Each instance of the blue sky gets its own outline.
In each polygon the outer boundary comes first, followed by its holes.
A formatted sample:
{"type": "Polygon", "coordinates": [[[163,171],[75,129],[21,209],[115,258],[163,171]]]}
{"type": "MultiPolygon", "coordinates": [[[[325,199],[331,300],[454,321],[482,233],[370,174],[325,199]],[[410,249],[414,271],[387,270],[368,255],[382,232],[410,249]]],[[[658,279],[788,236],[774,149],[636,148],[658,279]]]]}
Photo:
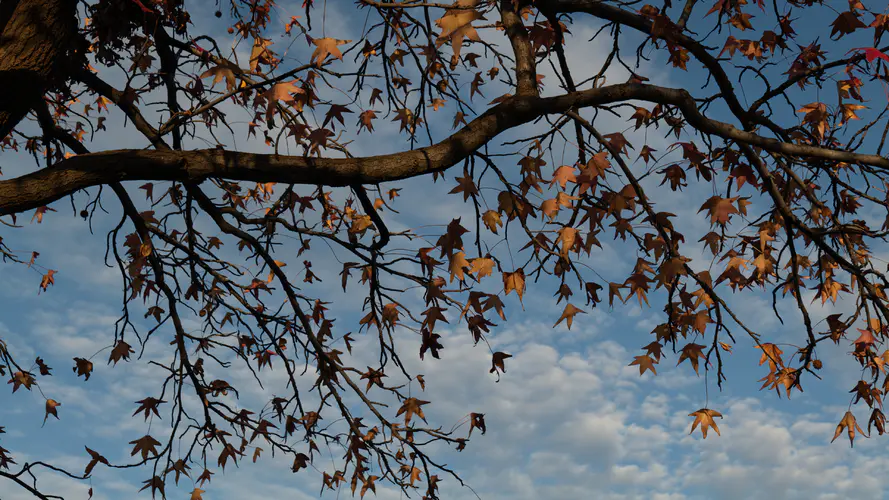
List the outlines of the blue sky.
{"type": "MultiPolygon", "coordinates": [[[[501,322],[489,338],[493,348],[513,354],[499,383],[489,372],[490,352],[481,345],[475,346],[462,325],[443,332],[441,359],[417,360],[418,338],[406,331],[397,334],[409,372],[425,374],[429,420],[450,427],[471,412],[485,413],[489,432],[483,436],[475,434],[465,452],[438,448],[442,460],[458,470],[471,490],[446,477],[441,485],[442,499],[622,498],[683,499],[712,498],[884,498],[883,475],[889,464],[879,439],[858,439],[851,450],[844,437],[830,445],[834,427],[845,411],[860,369],[848,355],[849,345],[821,349],[825,381],[806,380],[791,401],[757,389],[766,370],[755,365],[760,353],[742,336],[727,361],[725,390],[719,392],[712,377],[696,376],[687,363],[675,368],[676,355],[668,352],[655,377],[627,365],[651,339],[650,330],[663,320],[657,293],[652,295],[652,309],[630,301],[609,311],[607,303],[576,317],[572,328],[552,327],[561,312],[552,295],[558,285],[545,279],[529,289],[521,305],[512,294],[507,301],[507,322],[501,322]],[[721,411],[720,436],[688,435],[692,411],[705,406],[721,411]]],[[[100,451],[114,463],[130,463],[130,441],[152,431],[161,436],[170,416],[144,421],[133,402],[157,393],[160,377],[146,362],[169,360],[171,331],[162,327],[146,344],[141,359],[108,367],[106,350],[95,356],[95,371],[87,383],[70,371],[72,357],[89,357],[111,344],[121,304],[119,271],[104,266],[105,234],[120,218],[119,208],[108,199],[108,214],[95,217],[93,231],[70,210],[67,200],[57,202],[42,224],[25,224],[21,229],[0,228],[0,237],[16,250],[41,252],[37,263],[59,271],[55,286],[38,295],[39,270],[0,264],[0,336],[20,360],[42,356],[53,369],[53,376],[39,379],[42,393],[61,402],[60,421],[50,420],[42,427],[44,400],[39,391],[0,391],[0,425],[8,429],[0,440],[20,464],[37,458],[81,472],[88,461],[84,446],[100,451]]],[[[265,456],[255,465],[248,460],[215,475],[204,497],[214,500],[250,498],[318,498],[322,466],[292,474],[289,461],[265,456]]],[[[395,213],[384,213],[393,230],[424,225],[432,242],[453,217],[472,221],[474,209],[449,192],[458,166],[435,184],[426,177],[384,187],[404,187],[395,213]]],[[[659,209],[676,213],[695,270],[709,267],[709,258],[695,242],[710,229],[706,216],[696,212],[712,187],[694,184],[682,193],[670,192],[652,175],[644,183],[659,209]]],[[[783,325],[771,313],[770,293],[733,297],[725,287],[723,293],[736,312],[765,338],[777,343],[795,343],[805,335],[792,302],[779,301],[783,325]]],[[[118,471],[99,466],[86,484],[47,473],[39,478],[43,489],[82,499],[91,485],[98,500],[131,496],[151,474],[147,469],[118,471]]],[[[341,293],[338,277],[341,266],[321,244],[308,254],[323,282],[311,290],[332,303],[331,314],[345,330],[360,319],[361,295],[341,293]]],[[[611,41],[589,41],[597,26],[576,22],[565,46],[578,81],[598,70],[611,41]]],[[[612,281],[622,281],[639,256],[609,235],[600,238],[603,247],[583,262],[612,281]]],[[[688,88],[707,77],[699,65],[690,61],[688,73],[670,70],[662,54],[654,53],[641,72],[659,85],[688,88]]],[[[323,30],[331,37],[358,39],[362,24],[351,3],[329,2],[323,30]]],[[[379,133],[356,136],[352,154],[368,155],[405,149],[404,137],[380,122],[379,133]]],[[[108,132],[88,145],[92,150],[146,146],[144,140],[116,114],[108,118],[108,132]]],[[[243,393],[239,404],[261,407],[284,382],[281,371],[265,372],[266,390],[243,393]]],[[[666,151],[674,140],[653,130],[626,133],[631,143],[666,151]]],[[[32,158],[5,152],[0,157],[5,179],[34,169],[32,158]]],[[[595,124],[604,134],[625,130],[629,113],[621,117],[600,116],[595,124]]],[[[354,348],[356,366],[377,356],[368,338],[359,335],[354,348]]],[[[816,323],[831,313],[848,311],[849,303],[820,305],[820,300],[809,306],[816,323]]],[[[300,39],[288,48],[289,63],[296,65],[311,52],[300,39]]],[[[183,477],[178,488],[167,485],[168,498],[187,498],[193,481],[183,477]]],[[[452,111],[430,124],[435,137],[445,137],[450,127],[452,111]]],[[[7,500],[30,498],[26,493],[0,481],[0,498],[7,500]]],[[[486,98],[473,101],[479,108],[506,90],[491,84],[482,88],[486,98]]],[[[263,142],[241,136],[237,142],[243,150],[266,151],[263,142]]],[[[831,48],[828,57],[839,57],[851,46],[869,46],[866,39],[831,48]]],[[[237,387],[252,387],[248,371],[242,370],[229,380],[237,387]]],[[[379,483],[376,497],[384,500],[402,498],[398,492],[379,483]]],[[[573,161],[570,150],[562,158],[554,147],[547,167],[573,161]]],[[[495,143],[534,134],[532,126],[498,138],[495,143]]],[[[556,93],[556,78],[544,67],[546,93],[556,93]]],[[[300,14],[299,4],[282,4],[282,18],[300,14]]],[[[278,250],[298,269],[294,246],[278,250]]],[[[801,45],[814,38],[801,25],[797,26],[801,45]]],[[[612,72],[607,83],[626,81],[626,73],[612,72]]],[[[344,491],[323,493],[323,499],[349,495],[344,491]]],[[[629,34],[623,42],[627,48],[640,40],[629,34]]],[[[127,187],[139,201],[145,196],[133,185],[127,187]]],[[[510,156],[501,166],[509,169],[519,158],[510,156]]],[[[200,328],[195,318],[186,318],[187,328],[200,328]]],[[[710,116],[729,121],[717,108],[710,116]]],[[[743,87],[749,97],[762,89],[743,87]]],[[[135,312],[137,324],[150,325],[135,312]]],[[[885,259],[886,249],[874,248],[885,259]]]]}

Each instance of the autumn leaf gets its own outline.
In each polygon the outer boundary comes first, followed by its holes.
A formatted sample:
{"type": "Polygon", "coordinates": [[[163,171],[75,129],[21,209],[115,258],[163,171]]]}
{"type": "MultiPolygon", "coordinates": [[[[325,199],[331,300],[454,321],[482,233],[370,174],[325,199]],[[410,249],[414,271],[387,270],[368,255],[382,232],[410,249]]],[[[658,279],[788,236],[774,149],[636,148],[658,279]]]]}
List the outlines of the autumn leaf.
{"type": "Polygon", "coordinates": [[[271,51],[267,48],[274,43],[270,40],[260,37],[255,37],[249,60],[250,72],[256,72],[260,63],[269,64],[271,57],[271,51]]]}
{"type": "Polygon", "coordinates": [[[99,463],[109,465],[108,460],[103,456],[87,447],[85,447],[86,451],[91,457],[90,461],[86,467],[84,472],[84,476],[89,476],[95,466],[99,463]]]}
{"type": "Polygon", "coordinates": [[[121,359],[129,361],[129,357],[134,351],[130,345],[123,340],[119,340],[112,349],[109,358],[108,364],[114,363],[115,366],[121,359]]]}
{"type": "Polygon", "coordinates": [[[219,66],[219,65],[209,69],[200,75],[199,78],[204,79],[204,78],[213,77],[213,80],[211,86],[216,84],[225,79],[226,89],[229,93],[236,87],[236,80],[234,72],[229,67],[219,66]]]}
{"type": "Polygon", "coordinates": [[[436,45],[440,46],[446,43],[450,43],[453,51],[453,56],[451,62],[451,67],[455,68],[459,59],[464,38],[475,42],[481,40],[475,28],[471,24],[473,21],[486,19],[481,13],[474,9],[448,9],[443,17],[434,22],[441,30],[441,32],[436,40],[436,45]]]}
{"type": "Polygon", "coordinates": [[[51,270],[47,270],[47,273],[43,275],[41,280],[40,287],[44,292],[47,290],[48,286],[55,284],[54,275],[58,272],[50,269],[51,270]]]}
{"type": "Polygon", "coordinates": [[[656,375],[656,370],[654,365],[658,363],[656,360],[647,355],[640,356],[635,356],[634,359],[628,366],[639,366],[640,375],[644,374],[645,370],[649,370],[656,375]]]}
{"type": "Polygon", "coordinates": [[[506,373],[505,365],[504,361],[512,356],[503,352],[493,352],[492,359],[492,367],[489,371],[489,373],[501,372],[506,373]]]}
{"type": "Polygon", "coordinates": [[[89,380],[91,372],[93,371],[93,363],[85,358],[74,357],[75,365],[71,370],[75,372],[77,376],[84,376],[85,381],[89,380]]]}
{"type": "Polygon", "coordinates": [[[146,435],[141,438],[128,443],[135,445],[131,453],[131,457],[141,452],[142,460],[147,461],[150,454],[156,456],[158,455],[157,447],[162,444],[149,435],[146,435]]]}
{"type": "Polygon", "coordinates": [[[857,29],[867,27],[859,18],[858,14],[853,11],[844,11],[831,23],[832,29],[830,36],[832,40],[837,40],[842,37],[853,32],[857,29]],[[833,37],[836,35],[840,35],[835,38],[833,37]]]}
{"type": "Polygon", "coordinates": [[[476,276],[477,279],[492,275],[495,262],[494,260],[488,257],[480,257],[478,258],[472,259],[470,273],[476,276]]]}
{"type": "Polygon", "coordinates": [[[504,285],[504,291],[507,296],[510,292],[515,291],[521,303],[525,288],[525,279],[524,270],[520,268],[516,271],[510,273],[506,272],[502,273],[504,285]]]}
{"type": "Polygon", "coordinates": [[[324,64],[325,61],[329,56],[339,60],[343,60],[343,55],[338,47],[352,41],[350,40],[340,40],[332,38],[320,38],[318,39],[312,39],[312,42],[316,47],[311,56],[311,61],[319,66],[324,64]]]}
{"type": "Polygon", "coordinates": [[[498,234],[498,227],[503,225],[500,214],[499,212],[492,210],[486,210],[482,216],[482,219],[486,227],[494,234],[498,234]]]}
{"type": "Polygon", "coordinates": [[[847,411],[836,428],[834,437],[831,441],[831,443],[837,439],[844,430],[846,430],[850,441],[850,447],[854,447],[854,441],[856,430],[866,437],[868,437],[857,423],[857,420],[851,411],[847,411]]]}
{"type": "Polygon", "coordinates": [[[700,374],[698,372],[699,359],[704,359],[707,357],[702,353],[705,346],[693,343],[689,343],[683,347],[678,361],[677,366],[687,359],[689,360],[696,374],[700,374]]]}
{"type": "Polygon", "coordinates": [[[177,460],[165,470],[165,475],[171,472],[175,472],[175,483],[178,487],[178,482],[181,475],[185,475],[186,477],[190,477],[188,470],[191,468],[181,459],[177,460]]]}
{"type": "Polygon", "coordinates": [[[297,102],[292,94],[302,94],[306,93],[303,89],[296,85],[298,82],[294,80],[286,82],[280,82],[273,85],[263,94],[267,100],[266,119],[270,119],[274,114],[279,102],[292,105],[297,102]]]}
{"type": "Polygon", "coordinates": [[[429,404],[429,401],[424,401],[411,397],[405,399],[398,411],[396,417],[400,416],[404,413],[405,417],[405,425],[409,424],[411,419],[415,415],[421,418],[425,423],[426,419],[422,409],[423,405],[429,404]]]}
{"type": "Polygon", "coordinates": [[[574,183],[578,182],[575,173],[575,167],[564,165],[557,168],[554,172],[553,177],[550,182],[550,185],[557,183],[564,190],[569,182],[574,183]]]}
{"type": "Polygon", "coordinates": [[[152,498],[155,498],[155,491],[160,491],[162,498],[166,498],[164,489],[165,485],[164,480],[158,476],[153,476],[151,479],[144,481],[145,485],[138,491],[142,491],[150,487],[151,488],[152,498]]]}
{"type": "Polygon", "coordinates": [[[160,418],[157,407],[161,404],[167,402],[162,400],[150,397],[149,397],[142,400],[135,402],[140,405],[133,414],[133,417],[141,411],[144,412],[144,419],[147,421],[150,413],[152,412],[160,418]]]}
{"type": "Polygon", "coordinates": [[[57,411],[57,407],[62,404],[53,399],[47,399],[45,403],[45,411],[44,426],[49,415],[53,415],[58,421],[59,417],[57,411]]]}
{"type": "Polygon", "coordinates": [[[717,435],[721,435],[719,429],[714,420],[714,417],[722,418],[722,414],[714,410],[703,408],[687,415],[695,417],[690,433],[691,435],[700,423],[703,438],[706,439],[708,432],[708,428],[711,427],[716,431],[717,435]]]}
{"type": "Polygon", "coordinates": [[[553,326],[553,329],[560,324],[564,319],[570,331],[572,325],[574,316],[579,313],[587,313],[569,303],[565,307],[561,315],[558,320],[553,326]]]}
{"type": "Polygon", "coordinates": [[[847,52],[847,54],[852,53],[850,52],[860,51],[864,53],[867,62],[870,63],[877,59],[880,59],[889,62],[889,55],[882,52],[878,49],[873,47],[869,48],[863,47],[858,48],[854,48],[847,52]]]}

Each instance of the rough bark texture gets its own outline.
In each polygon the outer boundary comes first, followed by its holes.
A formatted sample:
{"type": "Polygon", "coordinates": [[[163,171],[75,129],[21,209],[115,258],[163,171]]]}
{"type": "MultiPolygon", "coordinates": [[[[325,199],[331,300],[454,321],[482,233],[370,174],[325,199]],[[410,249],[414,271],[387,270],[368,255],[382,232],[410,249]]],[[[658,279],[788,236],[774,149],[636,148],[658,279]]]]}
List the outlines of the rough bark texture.
{"type": "Polygon", "coordinates": [[[3,0],[0,10],[0,106],[0,139],[5,138],[15,126],[41,98],[51,88],[65,79],[68,56],[75,44],[77,24],[76,15],[76,0],[3,0]]]}
{"type": "Polygon", "coordinates": [[[215,177],[236,181],[275,182],[332,186],[379,183],[398,180],[444,170],[460,162],[504,131],[548,114],[557,114],[602,104],[640,100],[676,106],[691,126],[702,132],[734,141],[755,146],[774,153],[866,165],[889,170],[889,159],[879,156],[783,142],[739,129],[730,124],[707,118],[699,110],[688,91],[643,84],[626,83],[573,92],[555,97],[514,97],[492,108],[443,141],[428,147],[393,154],[359,158],[322,158],[261,154],[216,150],[171,151],[167,150],[113,150],[74,156],[45,169],[0,182],[0,216],[18,213],[45,205],[84,188],[121,181],[185,181],[199,183],[208,178],[215,177]]]}

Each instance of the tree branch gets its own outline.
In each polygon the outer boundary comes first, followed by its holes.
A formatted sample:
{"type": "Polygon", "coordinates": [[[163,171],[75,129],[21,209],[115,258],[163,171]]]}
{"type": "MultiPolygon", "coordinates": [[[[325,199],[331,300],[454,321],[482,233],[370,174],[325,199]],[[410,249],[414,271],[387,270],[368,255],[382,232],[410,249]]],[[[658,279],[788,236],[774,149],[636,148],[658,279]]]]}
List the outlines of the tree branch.
{"type": "Polygon", "coordinates": [[[0,182],[0,215],[7,215],[40,207],[81,189],[117,181],[183,181],[199,183],[210,177],[244,181],[321,185],[334,187],[394,181],[445,170],[464,159],[504,131],[543,116],[587,107],[631,100],[640,100],[675,106],[681,111],[690,125],[702,133],[718,136],[726,140],[749,144],[771,152],[800,157],[869,165],[889,170],[889,160],[885,157],[783,142],[740,129],[730,124],[707,118],[699,111],[693,98],[686,90],[666,88],[652,85],[627,83],[579,91],[546,98],[516,96],[490,109],[448,138],[432,146],[393,154],[359,158],[320,158],[247,153],[216,149],[184,151],[115,150],[77,156],[64,160],[49,168],[0,182]]]}

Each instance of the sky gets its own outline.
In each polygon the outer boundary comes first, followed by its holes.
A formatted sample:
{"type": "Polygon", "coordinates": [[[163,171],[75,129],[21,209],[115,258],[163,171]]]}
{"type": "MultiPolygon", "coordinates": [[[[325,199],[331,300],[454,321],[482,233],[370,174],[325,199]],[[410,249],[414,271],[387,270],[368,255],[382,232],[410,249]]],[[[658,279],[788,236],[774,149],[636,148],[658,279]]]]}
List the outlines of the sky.
{"type": "MultiPolygon", "coordinates": [[[[447,476],[441,484],[442,499],[506,499],[647,498],[658,500],[725,498],[875,499],[886,497],[883,477],[889,462],[880,439],[857,439],[854,449],[843,436],[831,445],[832,431],[848,407],[850,390],[860,373],[844,344],[819,351],[825,365],[822,382],[808,378],[790,400],[758,389],[765,372],[752,341],[741,337],[726,364],[727,382],[721,392],[711,376],[696,376],[687,363],[675,367],[676,354],[668,352],[655,377],[628,365],[663,318],[663,312],[631,301],[611,309],[605,304],[576,317],[570,330],[563,324],[553,328],[563,306],[554,304],[552,280],[530,288],[521,304],[510,296],[506,320],[490,335],[491,348],[512,354],[500,379],[489,373],[490,353],[459,326],[443,330],[441,359],[403,356],[409,373],[424,373],[429,420],[448,425],[461,422],[470,411],[486,414],[487,434],[474,435],[464,452],[434,447],[437,456],[461,473],[465,486],[447,476]],[[690,434],[691,412],[703,407],[718,409],[720,435],[690,434]]],[[[98,214],[91,229],[62,199],[40,224],[24,222],[21,229],[0,228],[0,235],[13,249],[40,251],[39,264],[59,270],[54,287],[38,294],[39,270],[0,264],[0,335],[19,359],[42,357],[54,368],[53,376],[40,378],[40,392],[0,390],[0,425],[7,429],[0,442],[20,464],[37,459],[80,472],[89,460],[83,446],[98,450],[115,463],[130,463],[131,440],[169,424],[169,416],[147,420],[133,414],[133,402],[155,394],[162,378],[146,361],[169,359],[170,329],[159,330],[146,344],[140,358],[113,366],[104,364],[122,303],[119,271],[104,265],[105,233],[119,221],[120,209],[108,198],[106,214],[98,214]],[[72,358],[96,354],[95,370],[88,382],[74,374],[72,358]],[[60,400],[60,420],[43,421],[44,397],[60,400]]],[[[214,476],[203,498],[218,500],[253,498],[318,499],[321,481],[317,468],[291,473],[289,461],[265,456],[256,465],[247,460],[214,476]]],[[[392,230],[429,225],[430,238],[453,218],[474,219],[473,207],[450,194],[457,167],[436,183],[425,177],[385,187],[403,187],[398,214],[386,214],[392,230]]],[[[99,465],[89,480],[78,482],[50,472],[39,475],[42,490],[84,500],[92,487],[95,499],[130,498],[150,474],[147,470],[113,470],[99,465]]],[[[778,301],[783,323],[771,312],[770,294],[752,293],[740,298],[725,293],[734,310],[756,331],[775,343],[797,343],[804,333],[793,303],[778,301]]],[[[707,218],[697,212],[710,186],[693,186],[679,194],[660,187],[653,175],[644,182],[660,210],[674,212],[689,243],[710,230],[707,218]]],[[[332,300],[338,324],[358,324],[362,297],[343,293],[339,287],[340,262],[318,246],[309,254],[323,282],[312,290],[332,300]]],[[[598,26],[580,22],[571,26],[565,51],[579,75],[596,71],[611,41],[589,41],[598,26]]],[[[584,263],[615,281],[635,264],[637,255],[608,236],[584,263]]],[[[659,85],[688,88],[707,76],[694,61],[686,74],[667,69],[663,55],[654,53],[642,72],[659,85]]],[[[363,22],[351,4],[330,1],[322,27],[328,36],[355,37],[363,22]]],[[[117,115],[108,117],[108,132],[89,142],[92,150],[145,147],[145,141],[117,115]]],[[[358,136],[351,152],[368,156],[408,147],[395,129],[382,127],[374,136],[358,136]]],[[[265,390],[245,391],[239,404],[261,406],[284,382],[281,370],[265,373],[265,390]]],[[[0,156],[4,179],[32,170],[33,159],[4,152],[0,156]]],[[[666,151],[674,141],[652,131],[626,133],[631,143],[666,151]]],[[[595,123],[604,133],[626,130],[628,115],[613,118],[602,113],[595,123]]],[[[848,311],[849,303],[810,305],[815,323],[832,313],[848,311]]],[[[166,488],[168,498],[187,498],[197,472],[166,488]]],[[[369,338],[358,335],[353,356],[356,363],[376,356],[369,338]]],[[[8,482],[0,481],[0,500],[32,498],[8,482]]],[[[420,341],[408,331],[395,334],[405,353],[416,353],[420,341]]],[[[708,255],[689,244],[693,268],[708,268],[708,255]]],[[[382,500],[404,498],[397,490],[380,483],[375,496],[382,500]]],[[[260,140],[237,137],[240,149],[266,151],[260,140]]],[[[310,50],[296,42],[287,49],[295,65],[310,50]]],[[[480,108],[500,93],[491,84],[474,103],[480,108]]],[[[250,373],[236,370],[232,385],[251,388],[250,373]]],[[[496,138],[498,143],[533,134],[534,126],[496,138]]],[[[299,4],[281,3],[281,19],[299,14],[299,4]]],[[[448,133],[450,118],[430,124],[439,138],[448,133]]],[[[548,94],[557,92],[554,74],[542,67],[548,94]]],[[[554,152],[546,159],[552,168],[571,158],[554,152]]],[[[324,491],[320,498],[348,497],[347,488],[339,492],[324,491]]],[[[607,84],[626,80],[626,74],[611,72],[607,84]]],[[[198,329],[195,318],[186,318],[186,328],[198,329]]],[[[126,186],[141,201],[138,185],[126,186]]],[[[867,213],[863,217],[881,220],[883,215],[867,213]]],[[[799,28],[801,44],[810,33],[799,28]]],[[[842,48],[831,48],[831,55],[842,55],[842,48]]],[[[729,120],[715,108],[713,117],[729,120]]],[[[136,324],[150,325],[137,314],[136,324]]],[[[198,29],[208,21],[196,19],[198,29]]]]}

